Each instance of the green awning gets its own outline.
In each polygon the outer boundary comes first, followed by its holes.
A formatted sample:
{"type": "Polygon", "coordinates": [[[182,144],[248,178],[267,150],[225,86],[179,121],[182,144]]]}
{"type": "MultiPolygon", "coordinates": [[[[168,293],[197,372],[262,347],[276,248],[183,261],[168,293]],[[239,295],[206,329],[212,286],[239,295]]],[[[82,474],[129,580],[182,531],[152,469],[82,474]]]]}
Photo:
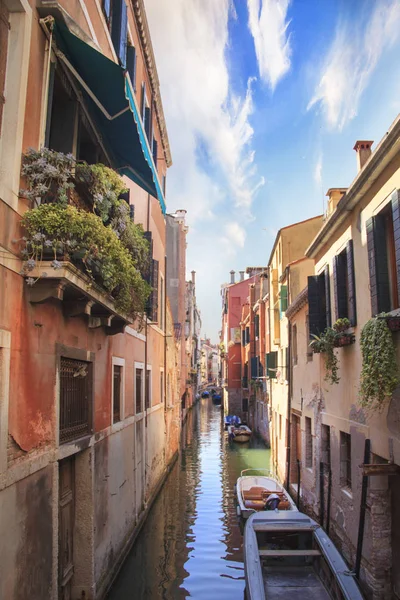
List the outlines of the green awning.
{"type": "Polygon", "coordinates": [[[159,200],[163,213],[165,213],[165,202],[149,147],[128,79],[121,67],[72,33],[63,22],[58,21],[53,24],[53,37],[56,43],[56,54],[73,74],[77,80],[83,95],[85,103],[96,125],[106,148],[113,160],[113,167],[130,178],[143,189],[159,200]]]}

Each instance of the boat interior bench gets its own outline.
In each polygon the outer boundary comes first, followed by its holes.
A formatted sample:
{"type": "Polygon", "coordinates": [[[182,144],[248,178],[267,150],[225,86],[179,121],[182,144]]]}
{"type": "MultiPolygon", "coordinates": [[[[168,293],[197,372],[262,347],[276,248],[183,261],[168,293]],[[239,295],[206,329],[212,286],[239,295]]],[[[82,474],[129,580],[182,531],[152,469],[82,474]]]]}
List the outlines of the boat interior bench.
{"type": "Polygon", "coordinates": [[[281,498],[281,501],[278,506],[278,510],[285,510],[289,509],[290,505],[285,494],[281,491],[269,490],[261,486],[254,486],[249,489],[242,491],[243,498],[245,507],[251,509],[257,510],[261,510],[265,507],[265,503],[268,498],[270,494],[275,494],[281,498]]]}

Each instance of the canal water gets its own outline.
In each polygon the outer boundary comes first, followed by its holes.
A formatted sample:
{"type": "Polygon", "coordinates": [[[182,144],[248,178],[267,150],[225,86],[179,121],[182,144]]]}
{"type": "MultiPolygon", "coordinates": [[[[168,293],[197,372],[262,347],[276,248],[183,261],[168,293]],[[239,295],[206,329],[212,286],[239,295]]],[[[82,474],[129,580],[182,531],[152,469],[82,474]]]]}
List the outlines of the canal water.
{"type": "Polygon", "coordinates": [[[259,439],[253,439],[248,445],[229,443],[223,428],[222,408],[214,406],[209,399],[201,399],[189,415],[183,434],[183,451],[160,492],[139,535],[118,576],[107,600],[180,600],[188,597],[197,600],[243,600],[245,586],[242,547],[242,536],[236,511],[234,496],[234,486],[241,470],[248,468],[270,468],[270,452],[259,439]]]}

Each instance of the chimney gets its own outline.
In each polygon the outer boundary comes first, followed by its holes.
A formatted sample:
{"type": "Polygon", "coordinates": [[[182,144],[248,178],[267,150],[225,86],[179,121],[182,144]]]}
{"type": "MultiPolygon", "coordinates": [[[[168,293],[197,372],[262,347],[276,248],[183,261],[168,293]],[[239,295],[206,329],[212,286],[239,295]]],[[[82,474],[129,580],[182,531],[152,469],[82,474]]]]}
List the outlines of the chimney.
{"type": "Polygon", "coordinates": [[[196,271],[192,270],[194,271],[191,271],[192,281],[193,284],[195,284],[195,279],[196,271]]]}
{"type": "Polygon", "coordinates": [[[235,272],[236,271],[232,270],[230,272],[231,278],[231,282],[229,283],[234,284],[235,282],[235,272]]]}
{"type": "Polygon", "coordinates": [[[354,149],[357,153],[357,157],[358,173],[362,169],[369,158],[372,152],[371,148],[373,141],[358,140],[355,144],[354,149]]]}
{"type": "Polygon", "coordinates": [[[348,188],[329,188],[326,194],[328,198],[327,215],[328,217],[333,213],[337,206],[337,205],[342,197],[346,192],[348,188]]]}
{"type": "Polygon", "coordinates": [[[240,277],[240,281],[244,281],[244,276],[245,272],[243,271],[239,271],[240,277]]]}
{"type": "Polygon", "coordinates": [[[185,219],[187,211],[183,209],[180,209],[175,212],[174,216],[179,223],[185,224],[185,219]]]}

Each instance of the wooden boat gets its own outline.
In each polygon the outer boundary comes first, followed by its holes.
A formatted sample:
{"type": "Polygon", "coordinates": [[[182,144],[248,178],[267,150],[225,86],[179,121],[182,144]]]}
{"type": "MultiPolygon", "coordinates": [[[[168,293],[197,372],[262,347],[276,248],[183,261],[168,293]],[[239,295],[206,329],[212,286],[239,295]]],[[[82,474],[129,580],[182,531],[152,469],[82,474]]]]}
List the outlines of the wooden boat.
{"type": "Polygon", "coordinates": [[[249,441],[251,437],[252,433],[251,429],[246,425],[242,424],[236,427],[232,425],[228,430],[231,437],[232,441],[240,443],[245,443],[249,441]]]}
{"type": "Polygon", "coordinates": [[[269,504],[273,510],[276,506],[279,511],[297,511],[297,507],[287,491],[268,470],[262,469],[246,469],[241,472],[236,484],[236,492],[238,504],[238,514],[246,519],[255,512],[264,511],[269,504]]]}
{"type": "Polygon", "coordinates": [[[244,534],[244,558],[247,600],[281,600],[299,598],[307,598],[307,600],[362,600],[362,595],[355,580],[335,546],[321,527],[313,520],[306,515],[297,511],[264,511],[252,515],[247,521],[244,534]]]}

